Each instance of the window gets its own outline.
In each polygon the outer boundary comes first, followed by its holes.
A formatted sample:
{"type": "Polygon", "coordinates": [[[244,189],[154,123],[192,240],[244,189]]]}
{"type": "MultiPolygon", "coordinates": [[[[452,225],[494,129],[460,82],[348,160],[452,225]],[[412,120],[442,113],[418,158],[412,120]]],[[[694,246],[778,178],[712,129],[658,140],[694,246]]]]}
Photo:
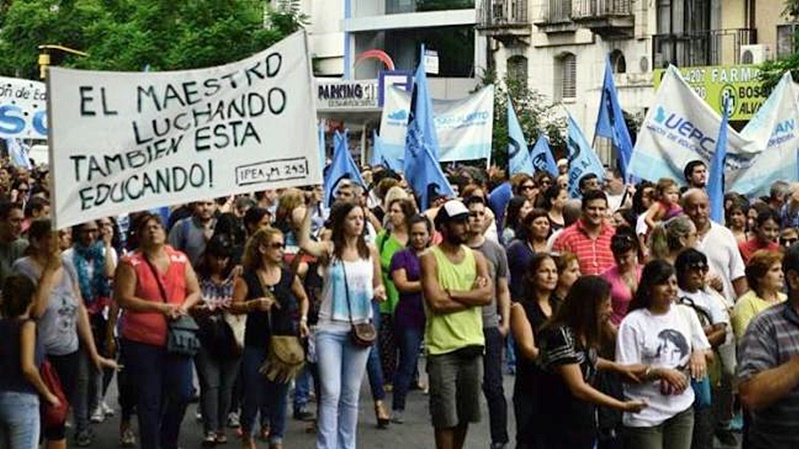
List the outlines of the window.
{"type": "Polygon", "coordinates": [[[620,50],[616,49],[610,53],[610,61],[613,73],[616,74],[621,74],[626,73],[626,61],[624,55],[620,50]]]}
{"type": "Polygon", "coordinates": [[[527,82],[528,78],[528,61],[526,57],[519,55],[510,57],[507,61],[507,74],[508,78],[521,81],[527,82]]]}
{"type": "Polygon", "coordinates": [[[784,24],[782,25],[777,25],[776,29],[777,37],[777,58],[784,58],[794,53],[796,49],[796,33],[797,29],[796,24],[784,24]]]}
{"type": "Polygon", "coordinates": [[[556,60],[555,93],[559,100],[570,99],[576,98],[576,56],[571,53],[566,53],[559,56],[556,60]]]}

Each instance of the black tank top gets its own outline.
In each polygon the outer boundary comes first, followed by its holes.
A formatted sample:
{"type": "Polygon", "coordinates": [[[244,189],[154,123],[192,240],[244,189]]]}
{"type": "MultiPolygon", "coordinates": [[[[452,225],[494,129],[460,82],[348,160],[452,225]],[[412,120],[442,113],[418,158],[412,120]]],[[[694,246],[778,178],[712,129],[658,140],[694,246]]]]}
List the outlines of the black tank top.
{"type": "MultiPolygon", "coordinates": [[[[245,345],[250,347],[263,348],[267,347],[270,335],[297,335],[298,307],[298,301],[291,289],[292,275],[287,269],[281,269],[281,276],[277,284],[267,287],[278,301],[280,308],[273,307],[271,311],[272,318],[270,327],[269,313],[259,311],[252,311],[247,314],[245,333],[245,345]]],[[[265,293],[256,270],[246,270],[243,275],[248,291],[245,301],[264,297],[265,293]]]]}

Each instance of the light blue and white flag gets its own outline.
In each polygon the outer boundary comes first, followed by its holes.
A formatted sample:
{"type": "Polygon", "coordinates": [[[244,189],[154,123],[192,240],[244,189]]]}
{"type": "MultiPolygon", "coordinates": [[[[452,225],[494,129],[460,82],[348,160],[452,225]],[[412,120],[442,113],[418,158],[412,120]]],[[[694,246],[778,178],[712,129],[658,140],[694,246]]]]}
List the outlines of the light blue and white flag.
{"type": "Polygon", "coordinates": [[[569,194],[574,198],[579,198],[581,195],[579,189],[579,180],[584,176],[590,173],[595,173],[600,180],[604,179],[604,175],[605,169],[594,150],[587,142],[582,131],[574,119],[569,114],[568,119],[567,143],[569,154],[569,194]]]}
{"type": "Polygon", "coordinates": [[[512,100],[508,95],[507,104],[507,123],[509,143],[508,144],[508,153],[509,175],[513,175],[520,172],[529,174],[533,173],[534,169],[530,153],[517,116],[513,107],[512,100]]]}
{"type": "MultiPolygon", "coordinates": [[[[22,168],[29,170],[33,168],[29,156],[29,147],[23,143],[21,139],[11,138],[5,139],[7,148],[9,153],[10,161],[15,167],[22,168]]],[[[47,161],[37,161],[37,163],[47,163],[47,161]]]]}
{"type": "Polygon", "coordinates": [[[708,178],[706,187],[710,202],[710,219],[717,223],[723,224],[724,218],[724,179],[725,163],[727,151],[728,118],[729,112],[727,107],[728,102],[724,101],[723,115],[716,143],[716,148],[711,158],[708,178]]]}

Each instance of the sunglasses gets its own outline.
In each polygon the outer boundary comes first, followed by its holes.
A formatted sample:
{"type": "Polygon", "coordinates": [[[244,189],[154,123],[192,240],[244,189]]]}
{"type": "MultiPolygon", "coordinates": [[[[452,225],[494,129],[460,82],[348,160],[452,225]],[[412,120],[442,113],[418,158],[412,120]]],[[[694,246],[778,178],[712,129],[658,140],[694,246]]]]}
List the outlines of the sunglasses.
{"type": "Polygon", "coordinates": [[[707,264],[699,263],[693,263],[695,264],[690,264],[686,267],[690,270],[695,270],[705,272],[709,271],[709,267],[707,264]]]}
{"type": "Polygon", "coordinates": [[[531,190],[535,189],[535,185],[522,185],[521,188],[523,190],[531,190]]]}
{"type": "Polygon", "coordinates": [[[268,245],[268,247],[272,249],[284,249],[285,247],[286,246],[284,242],[275,242],[268,245]]]}
{"type": "Polygon", "coordinates": [[[780,238],[779,240],[781,245],[785,246],[789,246],[792,245],[798,241],[799,239],[795,238],[780,238]]]}

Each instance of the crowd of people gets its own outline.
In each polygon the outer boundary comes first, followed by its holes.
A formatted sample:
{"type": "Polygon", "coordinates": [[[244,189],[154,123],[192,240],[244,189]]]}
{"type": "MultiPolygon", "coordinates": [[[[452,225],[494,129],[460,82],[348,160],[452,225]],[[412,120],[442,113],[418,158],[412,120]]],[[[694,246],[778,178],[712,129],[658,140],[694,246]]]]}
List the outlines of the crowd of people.
{"type": "Polygon", "coordinates": [[[263,191],[86,222],[67,230],[53,230],[49,218],[49,176],[46,170],[0,166],[0,341],[0,446],[15,449],[78,447],[94,445],[93,425],[118,413],[120,446],[150,449],[176,449],[188,404],[197,397],[205,448],[227,443],[235,436],[248,449],[265,440],[270,449],[283,448],[287,417],[308,421],[318,449],[356,448],[361,385],[368,377],[378,429],[404,424],[407,398],[413,389],[429,395],[429,412],[437,449],[463,448],[469,426],[487,414],[490,434],[474,436],[493,449],[712,448],[715,440],[734,446],[741,434],[744,448],[799,448],[799,250],[799,184],[775,182],[768,197],[748,198],[731,192],[724,197],[725,223],[711,221],[706,163],[687,163],[684,180],[626,183],[618,169],[579,178],[579,198],[569,198],[568,162],[561,160],[559,177],[543,172],[505,176],[502,170],[455,167],[447,173],[458,197],[434,197],[428,210],[419,210],[415,196],[401,175],[382,167],[363,167],[364,186],[339,181],[331,204],[324,204],[322,186],[263,191]],[[112,381],[117,380],[118,405],[105,398],[112,381]],[[511,393],[502,388],[505,374],[515,375],[511,393]],[[517,428],[508,428],[509,398],[517,428]]]}

